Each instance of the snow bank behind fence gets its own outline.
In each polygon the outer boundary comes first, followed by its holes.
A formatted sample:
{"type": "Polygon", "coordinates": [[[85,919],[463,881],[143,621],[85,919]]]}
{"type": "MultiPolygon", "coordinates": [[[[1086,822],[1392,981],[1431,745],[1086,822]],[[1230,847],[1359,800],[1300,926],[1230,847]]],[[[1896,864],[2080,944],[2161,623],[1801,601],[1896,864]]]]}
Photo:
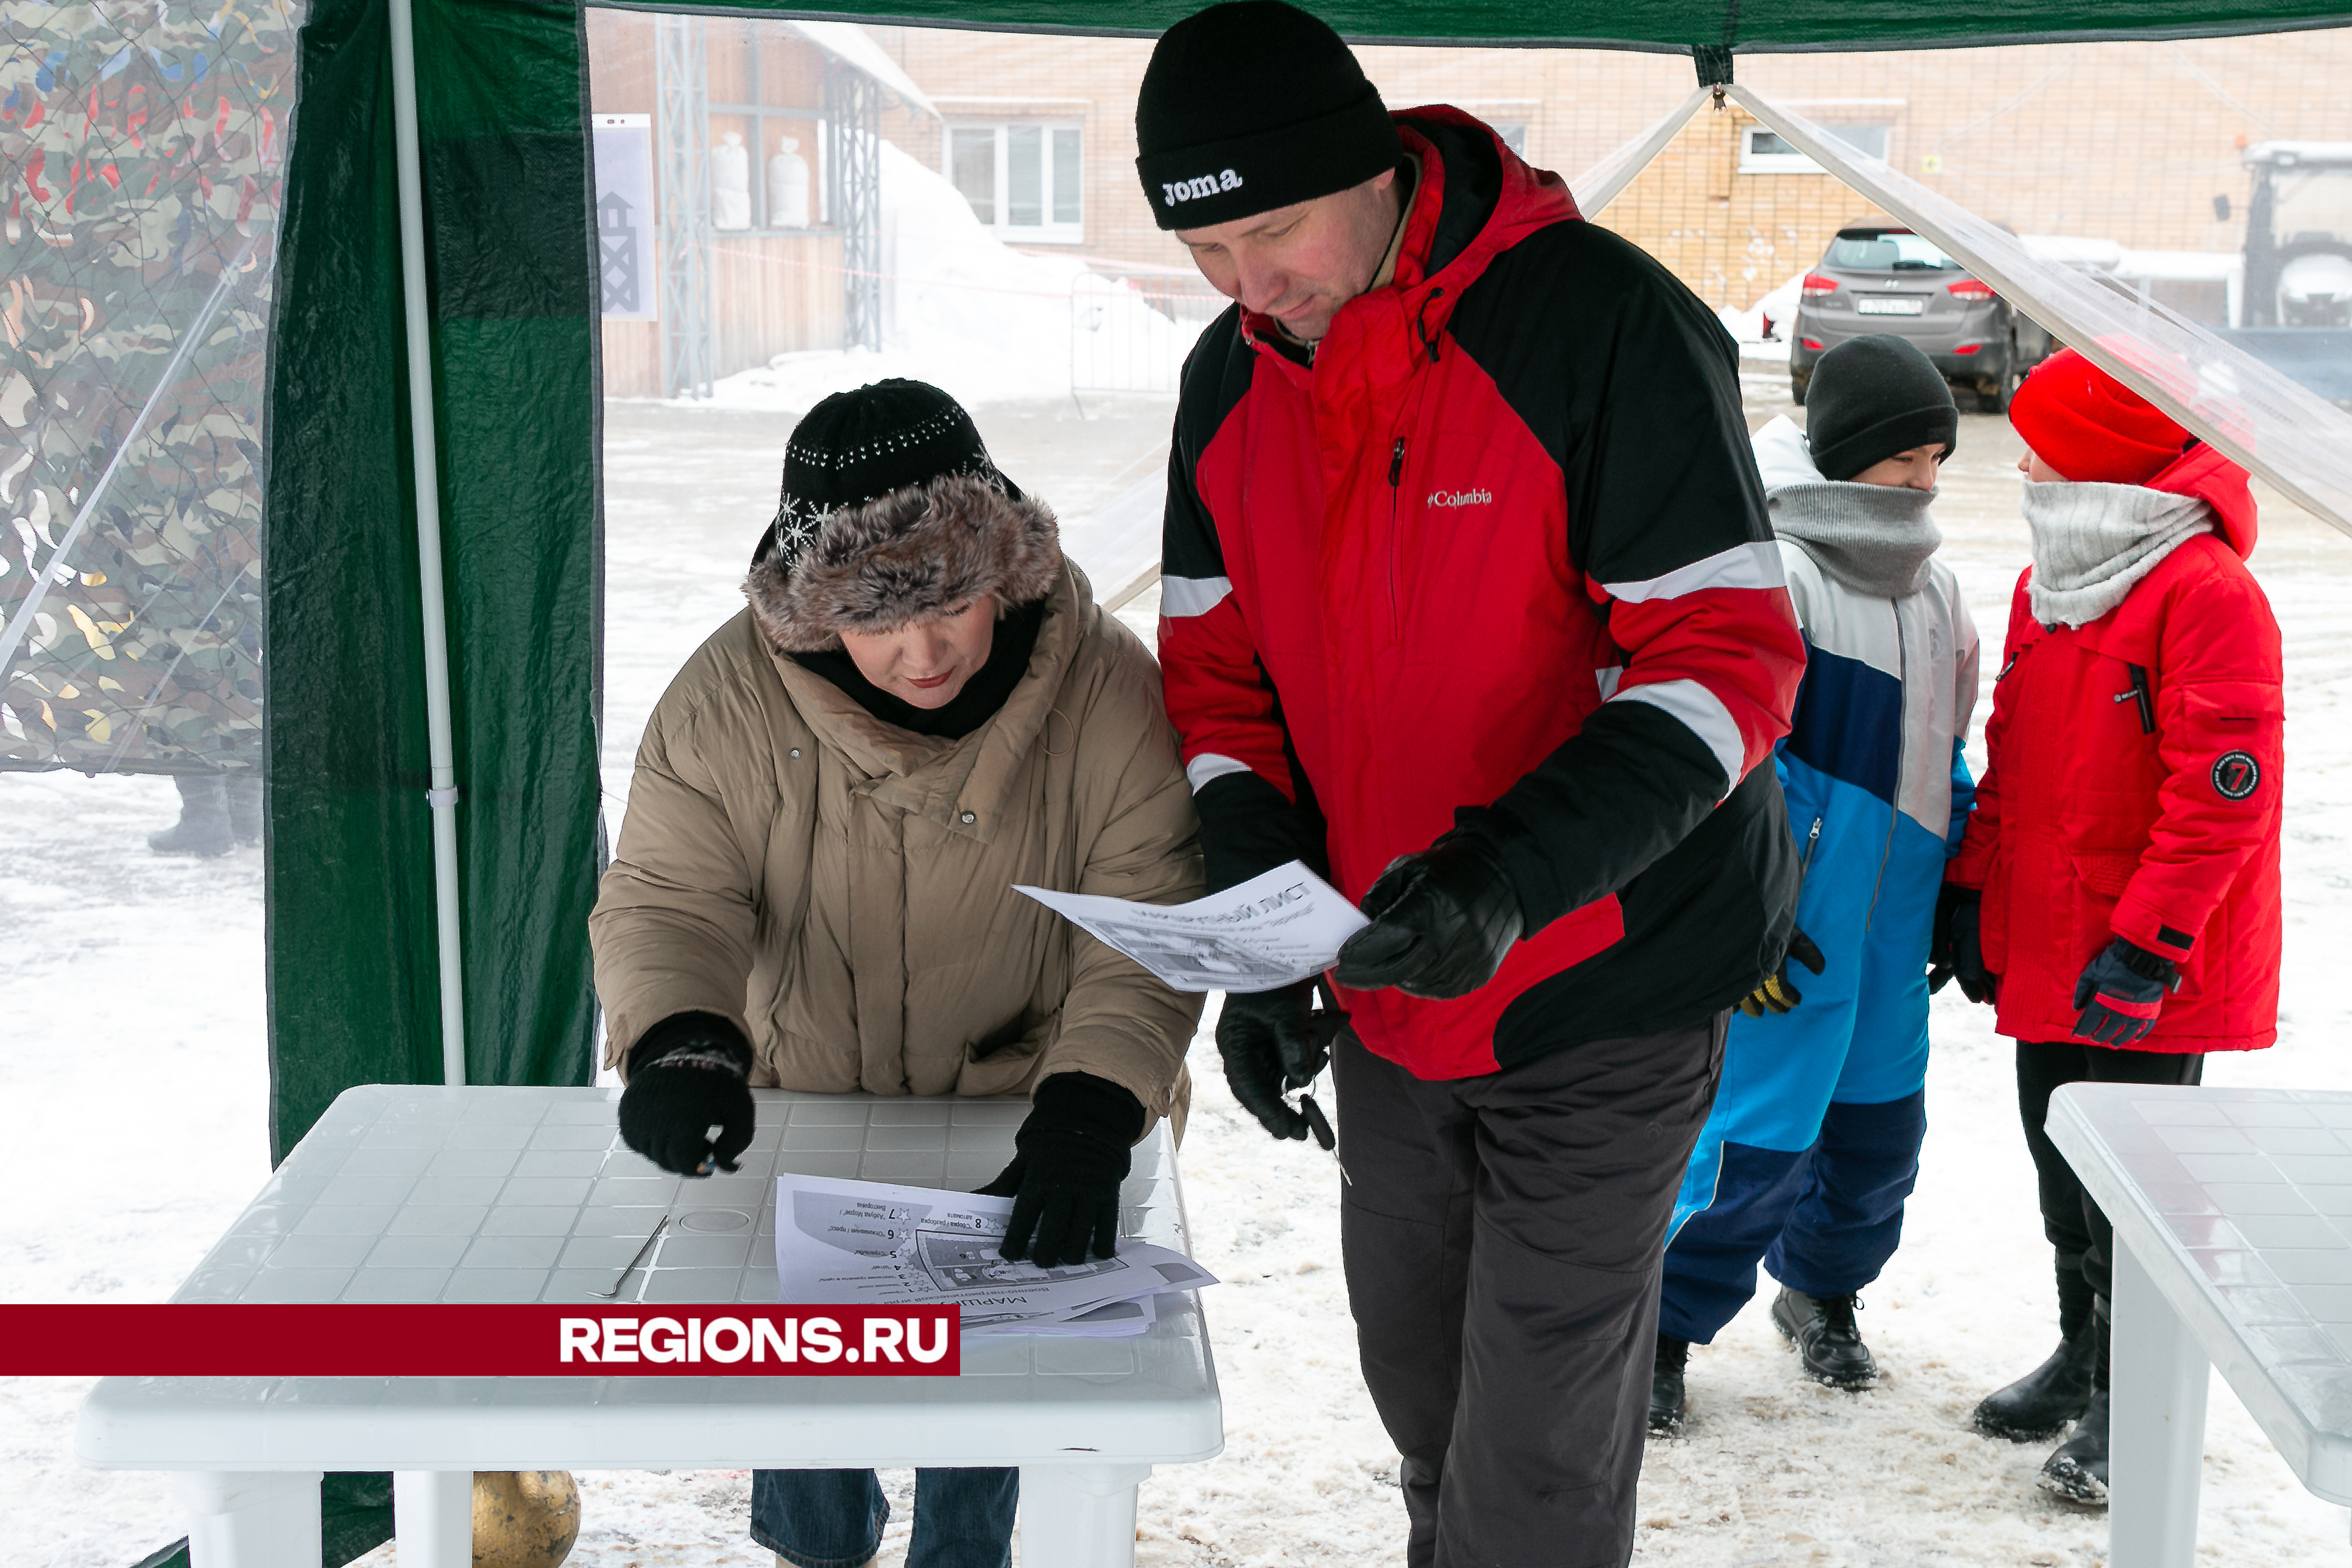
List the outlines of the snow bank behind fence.
{"type": "Polygon", "coordinates": [[[1102,273],[1080,258],[1026,254],[1003,244],[942,176],[886,140],[881,146],[885,347],[881,351],[830,350],[780,355],[768,365],[719,380],[709,403],[723,407],[801,413],[828,395],[893,375],[931,382],[967,405],[1064,396],[1079,387],[1172,392],[1183,356],[1213,311],[1174,314],[1170,296],[1199,292],[1181,283],[1102,273]]]}

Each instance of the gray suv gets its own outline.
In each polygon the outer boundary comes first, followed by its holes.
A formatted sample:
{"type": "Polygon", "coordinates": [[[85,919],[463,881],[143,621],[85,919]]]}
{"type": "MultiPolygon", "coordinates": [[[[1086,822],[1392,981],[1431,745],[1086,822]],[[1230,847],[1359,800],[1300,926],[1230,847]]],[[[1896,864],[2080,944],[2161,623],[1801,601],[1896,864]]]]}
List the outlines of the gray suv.
{"type": "Polygon", "coordinates": [[[1801,406],[1814,364],[1827,350],[1853,336],[1889,332],[1910,340],[1924,351],[1958,391],[1974,393],[1981,412],[2000,413],[2027,372],[2055,347],[2049,335],[1924,237],[1906,228],[1862,224],[1839,230],[1819,267],[1805,276],[1791,336],[1790,367],[1792,397],[1801,406]]]}

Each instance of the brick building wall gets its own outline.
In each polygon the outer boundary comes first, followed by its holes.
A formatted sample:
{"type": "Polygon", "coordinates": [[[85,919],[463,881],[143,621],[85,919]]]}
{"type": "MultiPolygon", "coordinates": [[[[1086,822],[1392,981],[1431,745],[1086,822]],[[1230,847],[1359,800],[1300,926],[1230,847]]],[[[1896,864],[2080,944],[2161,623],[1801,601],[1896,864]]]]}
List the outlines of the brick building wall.
{"type": "MultiPolygon", "coordinates": [[[[2352,140],[2352,29],[2163,44],[2092,44],[1878,54],[1739,57],[1739,77],[1822,123],[1885,128],[1890,162],[1982,216],[2022,231],[2110,239],[2135,248],[2236,251],[2249,180],[2238,149],[2266,139],[2352,140]],[[2229,197],[2230,216],[2217,217],[2214,197],[2229,197]]],[[[871,30],[952,121],[1076,123],[1085,136],[1084,236],[1055,247],[1126,261],[1182,265],[1182,248],[1157,229],[1133,175],[1132,108],[1150,42],[879,26],[871,30]]],[[[1827,174],[1742,172],[1741,134],[1752,122],[1738,110],[1701,112],[1601,218],[1660,257],[1712,305],[1743,308],[1818,258],[1837,226],[1881,215],[1827,174]]],[[[1524,126],[1527,156],[1570,178],[1639,133],[1687,92],[1694,78],[1682,57],[1597,51],[1366,47],[1359,54],[1392,107],[1445,100],[1492,121],[1524,126]]],[[[940,123],[893,114],[885,132],[934,168],[942,155],[940,123]]]]}
{"type": "Polygon", "coordinates": [[[1189,266],[1184,251],[1156,230],[1134,175],[1133,110],[1137,90],[1151,49],[1150,41],[878,26],[868,29],[939,108],[945,122],[896,110],[885,113],[883,133],[931,169],[941,169],[946,125],[1034,124],[1078,126],[1083,141],[1084,239],[1056,242],[1006,234],[1008,243],[1079,252],[1118,260],[1189,266]]]}

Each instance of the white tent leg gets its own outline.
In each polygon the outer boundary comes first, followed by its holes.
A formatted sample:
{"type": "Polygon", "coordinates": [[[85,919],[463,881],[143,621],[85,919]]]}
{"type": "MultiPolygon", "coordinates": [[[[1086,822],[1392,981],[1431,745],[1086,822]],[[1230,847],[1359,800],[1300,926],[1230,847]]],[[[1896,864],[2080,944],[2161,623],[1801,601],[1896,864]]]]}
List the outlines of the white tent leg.
{"type": "Polygon", "coordinates": [[[410,0],[390,0],[390,26],[405,343],[413,446],[431,786],[426,796],[433,825],[444,1083],[455,1087],[466,1083],[466,1061],[455,778],[430,337],[412,7],[410,0]]]}

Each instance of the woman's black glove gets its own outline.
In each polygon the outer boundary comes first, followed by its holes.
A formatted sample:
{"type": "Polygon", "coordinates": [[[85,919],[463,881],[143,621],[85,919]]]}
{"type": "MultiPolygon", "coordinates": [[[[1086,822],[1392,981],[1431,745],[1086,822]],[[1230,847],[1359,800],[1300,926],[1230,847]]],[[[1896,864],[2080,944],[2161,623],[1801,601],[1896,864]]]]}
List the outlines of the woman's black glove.
{"type": "Polygon", "coordinates": [[[1981,891],[1947,881],[1940,889],[1932,923],[1928,979],[1930,993],[1937,992],[1956,977],[1968,1001],[1983,1004],[1995,999],[2000,977],[1986,970],[1979,936],[1981,891]]]}
{"type": "MultiPolygon", "coordinates": [[[[1229,1087],[1236,1099],[1276,1139],[1305,1139],[1314,1125],[1309,1114],[1289,1105],[1285,1090],[1307,1088],[1328,1062],[1329,1047],[1347,1019],[1323,980],[1309,979],[1265,992],[1226,994],[1214,1029],[1229,1087]],[[1318,987],[1322,987],[1323,1010],[1313,1009],[1318,987]]],[[[1331,1148],[1319,1131],[1317,1141],[1331,1148]]]]}
{"type": "Polygon", "coordinates": [[[1768,1013],[1787,1014],[1802,1001],[1802,993],[1789,980],[1789,963],[1793,959],[1818,976],[1824,971],[1826,961],[1818,948],[1801,930],[1792,930],[1788,948],[1776,970],[1748,996],[1737,1003],[1739,1011],[1753,1018],[1768,1013]]]}
{"type": "Polygon", "coordinates": [[[1120,1184],[1129,1171],[1131,1146],[1144,1131],[1144,1107],[1128,1089],[1095,1075],[1074,1071],[1055,1074],[1040,1080],[1033,1093],[1033,1109],[1015,1136],[1016,1156],[998,1176],[977,1192],[1015,1200],[1000,1253],[1010,1261],[1026,1258],[1042,1268],[1073,1267],[1085,1263],[1090,1249],[1103,1258],[1115,1255],[1120,1184]]]}
{"type": "Polygon", "coordinates": [[[627,1146],[666,1170],[690,1177],[739,1169],[735,1160],[752,1142],[755,1106],[747,1081],[755,1059],[751,1047],[736,1026],[716,1014],[690,1012],[670,1016],[649,1028],[627,1054],[627,1082],[617,1111],[620,1129],[627,1146]]]}
{"type": "Polygon", "coordinates": [[[2078,978],[2072,1003],[2080,1011],[2074,1032],[2077,1037],[2112,1047],[2130,1047],[2154,1029],[2165,996],[2182,984],[2177,966],[2170,961],[2118,937],[2090,962],[2078,978]]]}
{"type": "Polygon", "coordinates": [[[1361,910],[1372,923],[1349,939],[1339,953],[1333,976],[1341,986],[1367,990],[1392,986],[1422,998],[1450,999],[1468,994],[1491,980],[1524,928],[1517,892],[1496,852],[1475,835],[1456,830],[1442,836],[1427,849],[1391,861],[1362,900],[1361,910]]]}

